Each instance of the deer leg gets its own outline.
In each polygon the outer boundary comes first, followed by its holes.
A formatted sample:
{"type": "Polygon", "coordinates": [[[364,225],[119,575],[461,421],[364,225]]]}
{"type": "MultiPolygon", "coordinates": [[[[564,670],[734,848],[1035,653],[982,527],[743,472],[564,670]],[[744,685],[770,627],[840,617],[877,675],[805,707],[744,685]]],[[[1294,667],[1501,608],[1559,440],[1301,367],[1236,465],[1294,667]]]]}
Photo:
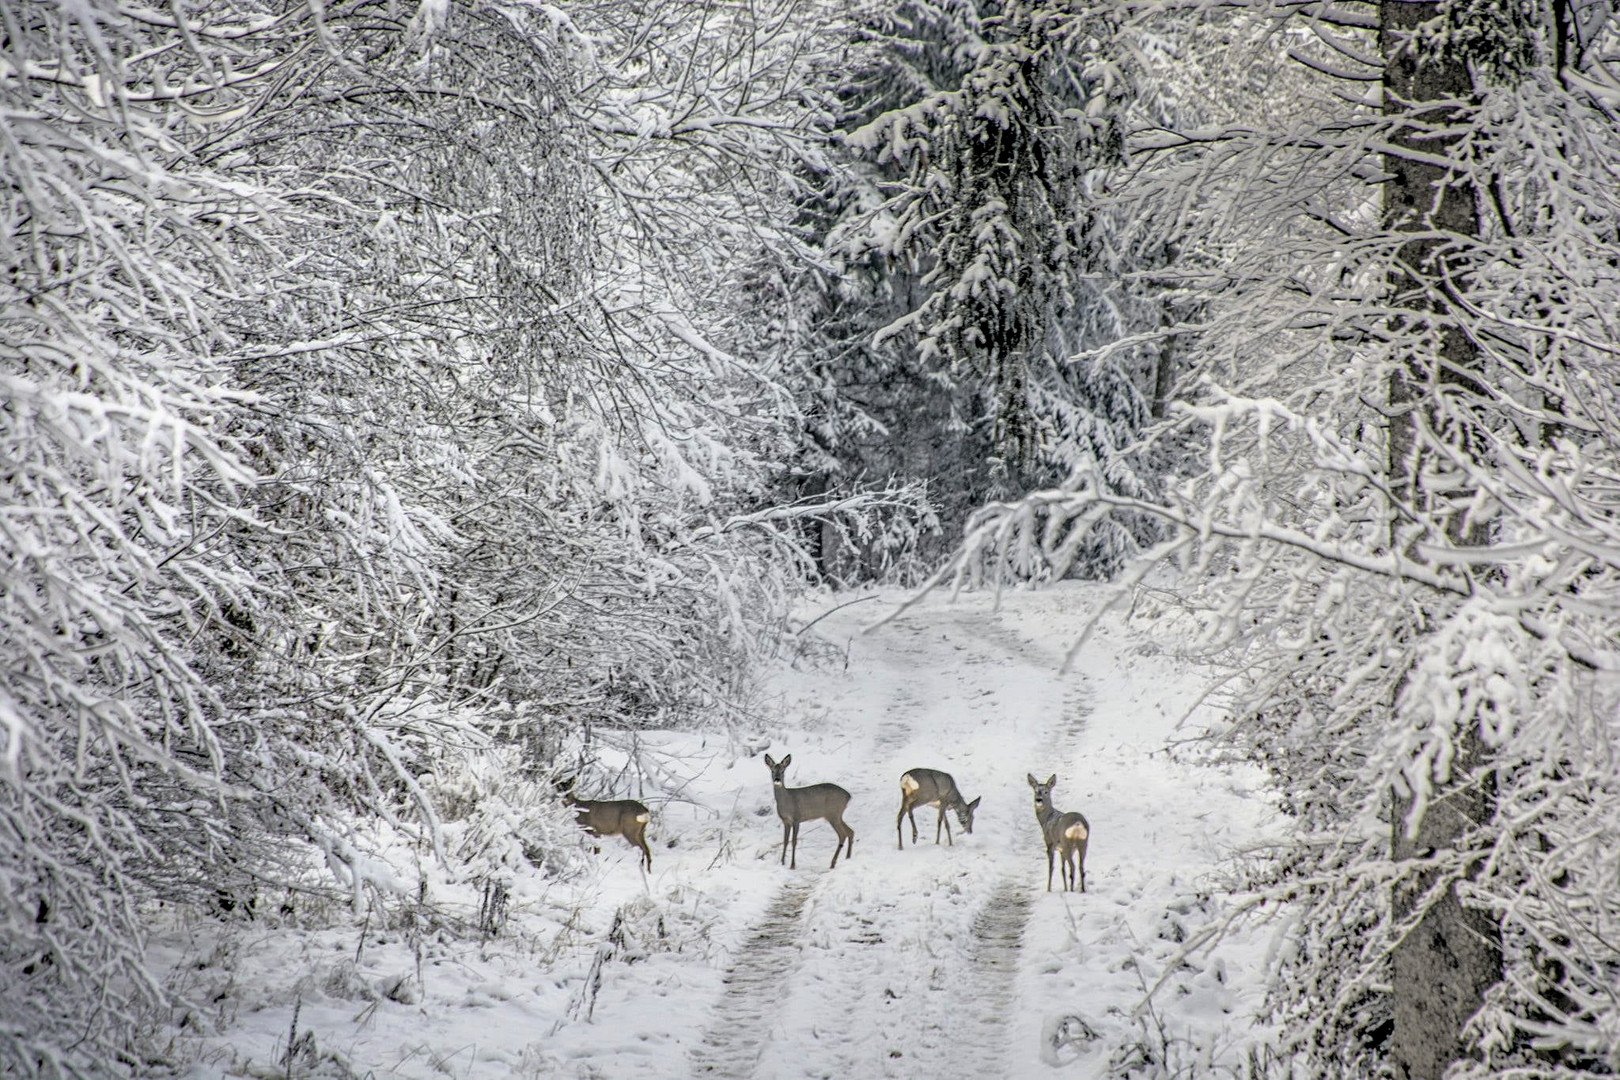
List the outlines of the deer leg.
{"type": "MultiPolygon", "coordinates": [[[[897,834],[897,842],[900,850],[903,850],[903,830],[902,826],[909,807],[906,801],[903,799],[901,808],[897,816],[896,824],[897,834]]],[[[915,842],[915,825],[914,827],[914,844],[915,842]]]]}
{"type": "Polygon", "coordinates": [[[779,860],[779,864],[786,862],[791,828],[791,824],[789,820],[784,817],[783,822],[784,830],[781,855],[779,860]]]}
{"type": "MultiPolygon", "coordinates": [[[[954,841],[948,813],[945,804],[942,802],[940,806],[940,822],[943,826],[948,846],[954,846],[954,841]]],[[[938,842],[938,827],[936,830],[936,845],[938,842]]]]}
{"type": "Polygon", "coordinates": [[[651,867],[650,849],[645,838],[645,826],[643,825],[632,830],[626,834],[626,840],[641,850],[642,857],[637,863],[644,864],[646,869],[650,871],[651,867]]]}
{"type": "Polygon", "coordinates": [[[1053,871],[1053,862],[1054,850],[1052,846],[1047,845],[1048,865],[1048,880],[1047,891],[1051,891],[1053,871]]]}
{"type": "Polygon", "coordinates": [[[911,804],[908,808],[908,818],[912,827],[913,843],[916,844],[918,839],[918,832],[914,816],[915,804],[911,804]]]}
{"type": "Polygon", "coordinates": [[[790,864],[790,869],[796,869],[796,852],[799,835],[800,824],[796,819],[792,824],[791,828],[792,836],[792,852],[790,864]]]}

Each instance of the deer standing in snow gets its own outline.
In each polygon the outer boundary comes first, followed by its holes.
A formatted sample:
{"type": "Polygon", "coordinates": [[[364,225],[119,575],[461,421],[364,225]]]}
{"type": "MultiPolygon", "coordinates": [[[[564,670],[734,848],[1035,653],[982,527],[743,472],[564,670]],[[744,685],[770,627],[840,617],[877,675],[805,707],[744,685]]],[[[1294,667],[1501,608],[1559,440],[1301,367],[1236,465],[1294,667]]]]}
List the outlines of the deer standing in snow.
{"type": "Polygon", "coordinates": [[[1028,782],[1034,791],[1034,812],[1042,831],[1048,859],[1048,891],[1051,891],[1054,849],[1060,853],[1063,867],[1063,885],[1065,891],[1073,889],[1077,877],[1080,892],[1085,893],[1084,863],[1089,836],[1089,826],[1084,816],[1077,812],[1060,812],[1051,803],[1051,792],[1056,783],[1056,775],[1052,774],[1044,784],[1037,781],[1033,775],[1026,774],[1028,782]]]}
{"type": "Polygon", "coordinates": [[[640,863],[650,872],[652,864],[650,850],[645,838],[645,832],[650,819],[650,812],[647,806],[636,800],[584,800],[576,798],[572,792],[572,780],[563,792],[563,802],[575,809],[577,823],[593,835],[599,837],[618,835],[642,852],[640,863]]]}
{"type": "Polygon", "coordinates": [[[841,851],[852,857],[854,831],[843,820],[842,815],[851,798],[848,792],[835,784],[824,783],[798,788],[786,787],[785,772],[791,760],[791,753],[777,763],[766,753],[764,760],[771,772],[776,808],[784,828],[782,859],[786,861],[791,834],[793,856],[789,867],[796,870],[796,851],[800,823],[825,818],[839,836],[839,843],[833,854],[830,868],[835,868],[841,851]]]}
{"type": "Polygon", "coordinates": [[[931,804],[938,808],[938,820],[936,824],[936,846],[943,828],[949,845],[954,846],[946,811],[954,811],[965,834],[972,834],[973,817],[981,799],[976,798],[970,802],[965,801],[951,775],[941,771],[924,768],[914,768],[903,773],[900,779],[902,801],[897,819],[897,841],[899,848],[903,850],[902,821],[909,816],[914,846],[917,842],[918,832],[914,817],[914,808],[931,804]]]}

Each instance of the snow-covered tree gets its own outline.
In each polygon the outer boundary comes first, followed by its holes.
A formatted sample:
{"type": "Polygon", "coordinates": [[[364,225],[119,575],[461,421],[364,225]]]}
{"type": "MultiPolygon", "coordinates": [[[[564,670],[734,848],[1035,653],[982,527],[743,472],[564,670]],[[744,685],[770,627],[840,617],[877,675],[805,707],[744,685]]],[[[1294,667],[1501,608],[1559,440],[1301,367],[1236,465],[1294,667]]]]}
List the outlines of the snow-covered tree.
{"type": "MultiPolygon", "coordinates": [[[[811,483],[835,487],[849,476],[881,470],[928,479],[950,543],[971,508],[1098,461],[1120,489],[1142,495],[1150,484],[1129,448],[1152,406],[1156,349],[1119,350],[1103,363],[1073,360],[1082,349],[1157,323],[1158,306],[1146,292],[1115,288],[1117,271],[1136,256],[1109,248],[1116,224],[1098,213],[1094,197],[1117,157],[1131,79],[1110,12],[1047,4],[918,3],[868,11],[858,40],[854,73],[839,84],[843,149],[831,156],[818,196],[805,204],[805,225],[823,261],[800,285],[807,301],[799,371],[811,421],[803,467],[811,483]]],[[[1130,531],[1102,531],[1076,561],[1093,572],[1112,564],[1138,540],[1130,531]]]]}
{"type": "MultiPolygon", "coordinates": [[[[766,531],[789,545],[796,572],[816,570],[818,548],[833,543],[865,549],[878,564],[905,560],[924,512],[916,485],[881,474],[835,488],[794,491],[783,500],[782,464],[794,451],[792,432],[803,423],[803,402],[792,390],[783,343],[796,337],[794,298],[785,284],[805,262],[806,250],[789,221],[807,191],[805,177],[824,166],[829,119],[831,73],[845,70],[847,31],[842,0],[782,0],[769,4],[627,2],[580,9],[580,32],[597,43],[597,79],[576,110],[589,136],[603,215],[617,230],[600,238],[608,251],[602,286],[604,329],[617,348],[639,346],[648,354],[679,358],[668,373],[690,381],[688,396],[707,400],[730,448],[721,457],[738,483],[733,507],[708,507],[714,538],[740,529],[757,541],[766,531]]],[[[691,455],[698,461],[717,456],[700,448],[691,455]]]]}

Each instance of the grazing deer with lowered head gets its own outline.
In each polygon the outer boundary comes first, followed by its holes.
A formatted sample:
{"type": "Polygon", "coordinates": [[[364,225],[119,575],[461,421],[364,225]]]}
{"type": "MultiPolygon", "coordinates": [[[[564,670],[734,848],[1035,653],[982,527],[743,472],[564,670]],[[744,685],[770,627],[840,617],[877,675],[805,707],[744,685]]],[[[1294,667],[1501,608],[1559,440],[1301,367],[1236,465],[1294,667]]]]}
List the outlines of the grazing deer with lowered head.
{"type": "Polygon", "coordinates": [[[842,815],[851,798],[849,793],[835,784],[824,783],[798,788],[786,787],[785,772],[791,761],[791,753],[777,763],[767,753],[763,758],[771,773],[777,811],[784,827],[782,861],[787,860],[790,835],[793,855],[789,868],[796,869],[796,852],[800,823],[825,818],[839,836],[839,843],[833,854],[830,868],[835,868],[841,851],[852,858],[854,831],[843,820],[842,815]]]}
{"type": "Polygon", "coordinates": [[[910,818],[914,846],[917,842],[918,832],[914,817],[914,808],[931,804],[938,808],[938,820],[936,824],[936,846],[943,826],[948,843],[954,846],[946,811],[954,811],[965,834],[972,834],[973,817],[981,798],[966,803],[951,774],[931,769],[915,768],[904,772],[900,779],[902,801],[897,819],[897,843],[903,851],[902,820],[910,818]]]}
{"type": "Polygon", "coordinates": [[[650,872],[652,864],[650,850],[645,838],[645,832],[650,819],[650,811],[643,803],[633,800],[582,800],[573,796],[571,780],[563,794],[563,802],[575,809],[577,823],[593,835],[599,837],[617,835],[624,837],[632,846],[640,848],[643,857],[639,862],[650,872]]]}
{"type": "Polygon", "coordinates": [[[1084,863],[1089,837],[1089,826],[1084,816],[1077,812],[1060,812],[1051,803],[1051,792],[1057,780],[1054,773],[1043,785],[1032,776],[1026,773],[1028,782],[1034,791],[1034,811],[1042,832],[1048,859],[1048,891],[1051,891],[1054,849],[1060,853],[1063,867],[1063,886],[1065,891],[1073,889],[1077,877],[1080,892],[1085,893],[1084,863]]]}

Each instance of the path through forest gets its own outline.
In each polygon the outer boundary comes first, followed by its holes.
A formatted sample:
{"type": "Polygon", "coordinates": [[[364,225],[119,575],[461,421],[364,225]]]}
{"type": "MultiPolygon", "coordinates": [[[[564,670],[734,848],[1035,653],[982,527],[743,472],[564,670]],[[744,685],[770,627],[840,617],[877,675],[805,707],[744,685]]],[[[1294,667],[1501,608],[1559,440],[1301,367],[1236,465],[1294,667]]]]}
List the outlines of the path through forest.
{"type": "Polygon", "coordinates": [[[653,872],[643,875],[629,845],[611,838],[569,879],[528,870],[513,881],[512,923],[490,942],[373,927],[360,944],[342,923],[212,945],[175,942],[176,972],[233,986],[233,1012],[207,1040],[225,1075],[286,1074],[281,1064],[294,1031],[311,1061],[332,1061],[331,1076],[667,1079],[930,1078],[1116,1077],[1195,1043],[1239,1055],[1253,1029],[1266,944],[1259,935],[1181,959],[1181,943],[1220,915],[1227,885],[1219,869],[1233,848],[1257,840],[1276,816],[1256,775],[1165,753],[1204,688],[1206,677],[1142,629],[1169,625],[1106,615],[1065,674],[1060,660],[1103,595],[1095,586],[1069,586],[1038,592],[931,598],[896,616],[899,594],[823,598],[806,616],[826,615],[788,648],[747,731],[639,733],[624,762],[639,760],[637,795],[653,806],[653,872]],[[854,796],[845,817],[856,833],[853,855],[828,869],[835,833],[822,821],[802,827],[796,870],[779,863],[781,833],[763,754],[792,755],[789,783],[839,782],[854,796]],[[1056,805],[1085,812],[1093,828],[1085,895],[1046,891],[1046,860],[1025,777],[1057,774],[1056,805]],[[918,810],[919,842],[896,849],[900,774],[919,765],[950,771],[968,798],[982,797],[974,833],[936,846],[933,809],[918,810]],[[1144,990],[1163,980],[1151,1008],[1138,1009],[1144,990]]]}
{"type": "MultiPolygon", "coordinates": [[[[1053,641],[1018,633],[1017,623],[977,603],[931,606],[859,635],[859,609],[818,628],[849,660],[802,676],[821,721],[807,748],[784,744],[771,752],[794,752],[793,784],[835,780],[854,794],[848,818],[858,829],[856,856],[826,869],[834,834],[821,822],[801,830],[800,865],[750,931],[726,974],[726,989],[691,1060],[694,1074],[733,1077],[1005,1076],[1012,1060],[1037,1060],[1045,1015],[1023,999],[1024,981],[1044,964],[1025,949],[1026,926],[1037,906],[1049,920],[1084,921],[1088,905],[1110,904],[1106,890],[1083,896],[1044,895],[1044,857],[1025,774],[1059,774],[1060,805],[1089,812],[1101,831],[1091,863],[1093,882],[1108,882],[1119,854],[1084,767],[1087,677],[1081,669],[1065,676],[1053,641]],[[916,765],[952,772],[968,798],[983,796],[974,834],[947,846],[933,843],[937,815],[931,808],[918,813],[919,843],[898,848],[894,827],[900,773],[916,765]]],[[[779,836],[774,815],[760,825],[766,836],[779,836]]]]}

